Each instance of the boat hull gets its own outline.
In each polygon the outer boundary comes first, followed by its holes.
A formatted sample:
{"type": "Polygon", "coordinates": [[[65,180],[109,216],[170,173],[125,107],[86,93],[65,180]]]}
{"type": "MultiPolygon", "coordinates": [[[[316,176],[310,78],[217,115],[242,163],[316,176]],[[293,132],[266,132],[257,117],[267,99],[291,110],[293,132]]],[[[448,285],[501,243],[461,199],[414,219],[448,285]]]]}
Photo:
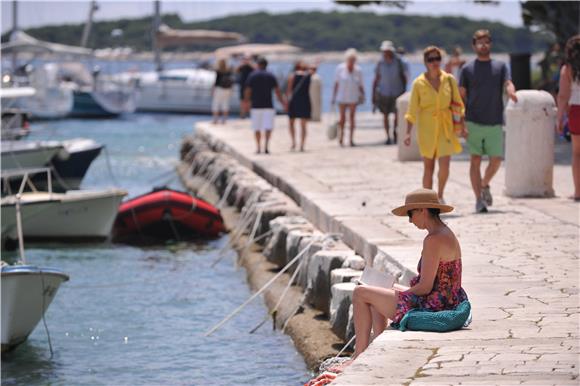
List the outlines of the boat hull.
{"type": "Polygon", "coordinates": [[[32,168],[40,168],[47,164],[57,153],[63,149],[63,146],[59,145],[49,146],[37,146],[33,143],[28,144],[18,141],[3,141],[1,152],[1,166],[2,170],[32,168]]]}
{"type": "Polygon", "coordinates": [[[74,98],[73,107],[70,116],[74,117],[105,118],[116,117],[122,114],[134,112],[136,108],[133,92],[113,91],[87,91],[75,90],[73,94],[74,98]]]}
{"type": "Polygon", "coordinates": [[[58,270],[31,266],[3,266],[1,273],[1,349],[3,353],[11,350],[26,340],[37,325],[54,298],[61,284],[69,280],[69,276],[58,270]]]}
{"type": "MultiPolygon", "coordinates": [[[[51,195],[43,192],[41,198],[38,193],[23,193],[21,203],[23,238],[28,241],[51,240],[104,240],[109,236],[117,211],[118,207],[127,192],[115,189],[102,192],[72,191],[62,194],[55,193],[51,195]]],[[[2,240],[17,240],[15,205],[14,197],[8,197],[2,200],[2,240]]]]}
{"type": "Polygon", "coordinates": [[[113,229],[113,241],[132,244],[154,243],[163,240],[184,240],[200,238],[216,237],[225,230],[222,217],[217,209],[204,201],[191,196],[186,193],[167,189],[163,189],[137,197],[122,204],[119,210],[113,229]]]}

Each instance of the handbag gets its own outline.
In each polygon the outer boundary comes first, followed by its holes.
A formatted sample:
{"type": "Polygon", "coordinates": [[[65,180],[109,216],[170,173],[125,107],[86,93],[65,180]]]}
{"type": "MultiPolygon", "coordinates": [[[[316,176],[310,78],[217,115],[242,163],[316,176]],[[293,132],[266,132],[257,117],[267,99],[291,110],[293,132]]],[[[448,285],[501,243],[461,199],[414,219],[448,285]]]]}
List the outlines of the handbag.
{"type": "Polygon", "coordinates": [[[462,104],[455,101],[454,94],[454,90],[453,85],[451,79],[451,75],[448,78],[450,84],[451,90],[451,97],[450,108],[452,115],[452,120],[454,132],[457,134],[463,130],[464,126],[464,117],[462,113],[462,104]]]}
{"type": "Polygon", "coordinates": [[[327,137],[329,140],[333,140],[337,138],[338,134],[338,122],[336,118],[336,114],[334,109],[333,108],[331,115],[331,122],[328,126],[327,129],[327,137]]]}
{"type": "Polygon", "coordinates": [[[357,101],[357,105],[361,105],[365,103],[366,101],[365,92],[359,89],[359,96],[357,101]]]}

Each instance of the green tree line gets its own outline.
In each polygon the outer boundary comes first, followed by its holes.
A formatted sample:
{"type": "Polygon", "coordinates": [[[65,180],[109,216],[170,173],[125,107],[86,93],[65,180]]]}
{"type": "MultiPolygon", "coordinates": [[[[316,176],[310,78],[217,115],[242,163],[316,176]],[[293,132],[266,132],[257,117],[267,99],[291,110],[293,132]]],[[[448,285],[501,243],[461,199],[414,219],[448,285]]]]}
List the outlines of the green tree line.
{"type": "MultiPolygon", "coordinates": [[[[478,21],[462,17],[434,17],[398,14],[379,15],[371,12],[334,12],[296,12],[281,14],[271,14],[264,12],[224,17],[200,22],[184,23],[177,14],[166,14],[162,16],[162,22],[175,29],[213,29],[239,32],[246,36],[251,43],[288,43],[296,45],[307,51],[334,51],[354,47],[362,51],[376,51],[382,40],[388,39],[410,51],[420,50],[431,43],[449,49],[457,45],[466,50],[470,50],[472,33],[477,29],[484,28],[492,30],[495,52],[529,52],[544,51],[551,40],[546,34],[533,33],[524,28],[513,28],[497,22],[478,21]]],[[[94,23],[89,45],[92,48],[128,46],[137,51],[149,51],[151,47],[151,33],[152,17],[134,19],[124,19],[94,23]],[[119,37],[113,37],[110,32],[115,29],[121,29],[124,34],[119,37]]],[[[84,24],[40,27],[25,31],[38,39],[72,45],[78,45],[84,24]]],[[[178,48],[179,51],[194,50],[210,50],[216,47],[202,46],[178,48]]],[[[6,41],[7,36],[3,35],[1,40],[6,41]]]]}

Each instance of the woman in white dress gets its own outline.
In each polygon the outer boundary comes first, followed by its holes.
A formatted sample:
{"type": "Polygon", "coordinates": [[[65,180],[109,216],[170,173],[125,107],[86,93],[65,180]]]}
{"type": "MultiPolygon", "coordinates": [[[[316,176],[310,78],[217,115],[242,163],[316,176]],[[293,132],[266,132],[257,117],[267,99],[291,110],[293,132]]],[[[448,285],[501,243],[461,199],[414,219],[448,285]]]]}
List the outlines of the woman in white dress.
{"type": "Polygon", "coordinates": [[[339,65],[336,70],[332,101],[332,104],[338,103],[339,111],[339,142],[342,147],[347,109],[349,112],[350,138],[350,146],[355,146],[354,141],[355,119],[356,109],[358,104],[364,103],[364,97],[365,93],[364,89],[362,72],[359,66],[355,64],[357,59],[357,51],[353,48],[349,48],[345,53],[345,62],[339,65]]]}

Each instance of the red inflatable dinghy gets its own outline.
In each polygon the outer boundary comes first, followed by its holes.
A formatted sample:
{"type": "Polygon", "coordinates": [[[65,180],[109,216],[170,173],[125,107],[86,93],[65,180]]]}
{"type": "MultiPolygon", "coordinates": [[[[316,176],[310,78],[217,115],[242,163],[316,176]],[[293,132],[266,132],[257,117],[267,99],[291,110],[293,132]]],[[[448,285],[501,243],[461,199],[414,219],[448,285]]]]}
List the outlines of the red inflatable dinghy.
{"type": "Polygon", "coordinates": [[[222,217],[218,209],[210,204],[187,193],[165,188],[158,188],[149,193],[131,199],[121,204],[113,228],[113,241],[128,243],[147,243],[171,239],[179,241],[200,238],[212,238],[216,237],[225,230],[222,217]]]}

